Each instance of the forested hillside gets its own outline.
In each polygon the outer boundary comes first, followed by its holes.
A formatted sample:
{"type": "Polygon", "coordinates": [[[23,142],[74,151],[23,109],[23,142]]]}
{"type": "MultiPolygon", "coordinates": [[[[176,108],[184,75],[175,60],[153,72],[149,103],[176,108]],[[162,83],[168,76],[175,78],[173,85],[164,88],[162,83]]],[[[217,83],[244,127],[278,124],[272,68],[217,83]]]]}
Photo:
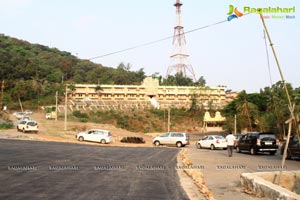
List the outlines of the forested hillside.
{"type": "Polygon", "coordinates": [[[67,52],[45,46],[38,44],[32,44],[28,42],[0,34],[0,79],[5,81],[5,94],[4,103],[8,103],[16,101],[20,98],[22,101],[33,100],[40,102],[46,101],[47,96],[53,96],[55,90],[62,91],[63,85],[62,83],[66,82],[98,84],[130,84],[139,85],[145,77],[145,74],[142,68],[137,71],[130,71],[130,64],[126,65],[122,63],[116,68],[108,67],[96,64],[88,60],[81,60],[67,52]]]}

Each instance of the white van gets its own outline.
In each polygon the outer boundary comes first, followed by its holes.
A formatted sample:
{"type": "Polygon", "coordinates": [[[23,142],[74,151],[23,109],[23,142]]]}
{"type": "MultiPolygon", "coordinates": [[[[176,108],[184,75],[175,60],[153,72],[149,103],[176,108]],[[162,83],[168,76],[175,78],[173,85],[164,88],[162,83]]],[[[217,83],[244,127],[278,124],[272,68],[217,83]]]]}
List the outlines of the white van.
{"type": "Polygon", "coordinates": [[[166,145],[175,145],[178,147],[184,147],[185,145],[189,145],[189,137],[187,133],[177,132],[168,132],[163,134],[159,136],[158,136],[153,139],[153,143],[155,146],[166,145]]]}
{"type": "Polygon", "coordinates": [[[84,132],[81,132],[76,135],[76,139],[80,141],[86,141],[99,142],[103,144],[110,143],[112,142],[112,136],[110,132],[111,131],[105,130],[96,129],[92,129],[84,132]]]}

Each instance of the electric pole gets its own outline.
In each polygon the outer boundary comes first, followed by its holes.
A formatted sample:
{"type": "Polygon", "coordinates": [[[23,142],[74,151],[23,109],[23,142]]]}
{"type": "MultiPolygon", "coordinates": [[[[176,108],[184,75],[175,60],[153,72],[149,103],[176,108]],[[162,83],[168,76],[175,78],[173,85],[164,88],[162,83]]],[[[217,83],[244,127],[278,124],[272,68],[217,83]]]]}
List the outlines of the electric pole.
{"type": "Polygon", "coordinates": [[[67,129],[67,85],[66,83],[65,94],[65,112],[64,127],[65,132],[67,129]]]}
{"type": "Polygon", "coordinates": [[[1,108],[0,113],[3,111],[3,105],[4,91],[4,80],[2,80],[1,89],[1,93],[0,106],[0,110],[1,108]]]}
{"type": "Polygon", "coordinates": [[[55,94],[56,100],[56,104],[55,117],[55,121],[57,121],[58,107],[58,91],[56,91],[56,96],[55,94]]]}

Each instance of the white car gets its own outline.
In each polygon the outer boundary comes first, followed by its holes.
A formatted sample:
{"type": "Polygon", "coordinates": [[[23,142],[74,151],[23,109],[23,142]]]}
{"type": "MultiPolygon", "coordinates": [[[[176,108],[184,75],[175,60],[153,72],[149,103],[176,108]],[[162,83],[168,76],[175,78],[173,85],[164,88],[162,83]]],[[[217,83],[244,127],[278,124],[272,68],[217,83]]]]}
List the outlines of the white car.
{"type": "Polygon", "coordinates": [[[206,136],[201,139],[197,141],[196,146],[198,149],[205,148],[210,148],[212,150],[219,148],[220,149],[225,149],[227,148],[227,144],[226,140],[223,136],[219,135],[208,135],[210,136],[206,136]]]}
{"type": "Polygon", "coordinates": [[[20,121],[32,121],[32,119],[28,116],[24,116],[18,121],[22,122],[20,121]]]}
{"type": "Polygon", "coordinates": [[[153,141],[152,141],[155,146],[166,145],[175,145],[178,147],[184,147],[184,146],[189,144],[189,137],[187,133],[175,132],[168,132],[154,138],[153,141]]]}
{"type": "Polygon", "coordinates": [[[25,116],[27,115],[23,112],[16,112],[12,114],[19,120],[25,116]]]}
{"type": "Polygon", "coordinates": [[[30,120],[24,120],[20,122],[19,122],[17,126],[17,130],[19,131],[23,131],[24,133],[27,132],[36,132],[37,134],[38,130],[38,125],[36,121],[30,120]]]}
{"type": "Polygon", "coordinates": [[[96,129],[92,129],[85,132],[81,132],[76,135],[76,139],[80,141],[86,141],[99,142],[103,144],[110,143],[112,142],[112,136],[110,132],[111,131],[105,130],[96,129]]]}

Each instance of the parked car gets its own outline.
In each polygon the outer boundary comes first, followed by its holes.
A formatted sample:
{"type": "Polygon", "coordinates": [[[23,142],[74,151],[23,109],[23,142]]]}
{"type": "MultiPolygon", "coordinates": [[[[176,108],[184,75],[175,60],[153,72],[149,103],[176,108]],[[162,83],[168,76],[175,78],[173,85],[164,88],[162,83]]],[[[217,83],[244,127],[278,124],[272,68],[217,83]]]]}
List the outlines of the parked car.
{"type": "Polygon", "coordinates": [[[26,110],[23,112],[27,115],[32,115],[34,113],[30,110],[26,110]]]}
{"type": "MultiPolygon", "coordinates": [[[[298,137],[297,134],[293,134],[290,139],[288,147],[287,154],[286,158],[289,159],[296,158],[300,159],[300,142],[298,137]]],[[[284,142],[281,149],[281,155],[283,155],[285,146],[286,144],[286,142],[284,142]]]]}
{"type": "Polygon", "coordinates": [[[31,121],[32,119],[28,116],[24,116],[20,119],[20,123],[22,121],[31,121]]]}
{"type": "Polygon", "coordinates": [[[38,123],[36,121],[30,120],[24,120],[20,122],[19,122],[17,126],[17,130],[19,131],[23,131],[24,133],[27,132],[36,132],[37,134],[38,130],[38,123]]]}
{"type": "Polygon", "coordinates": [[[56,119],[56,112],[55,111],[51,111],[53,112],[46,113],[45,118],[48,119],[56,119]]]}
{"type": "Polygon", "coordinates": [[[12,114],[19,120],[25,116],[26,116],[26,113],[22,112],[16,112],[12,114]]]}
{"type": "Polygon", "coordinates": [[[159,136],[158,136],[153,139],[153,143],[155,146],[166,145],[175,145],[178,147],[184,147],[185,145],[189,145],[189,136],[187,133],[179,132],[168,132],[163,134],[159,136]]]}
{"type": "Polygon", "coordinates": [[[271,154],[269,155],[273,155],[276,153],[279,146],[279,140],[277,139],[275,134],[271,132],[253,132],[243,135],[239,140],[236,149],[237,152],[248,151],[252,155],[254,155],[260,152],[267,152],[271,154]]]}
{"type": "Polygon", "coordinates": [[[76,139],[78,139],[80,141],[86,141],[99,142],[103,144],[110,143],[112,142],[112,136],[110,132],[111,131],[105,130],[96,129],[92,129],[84,132],[81,132],[76,135],[76,139]]]}
{"type": "Polygon", "coordinates": [[[201,139],[198,140],[196,144],[196,146],[198,149],[205,148],[210,148],[211,150],[218,149],[225,149],[227,148],[227,144],[226,140],[223,136],[219,135],[208,135],[210,136],[206,136],[201,139]]]}

